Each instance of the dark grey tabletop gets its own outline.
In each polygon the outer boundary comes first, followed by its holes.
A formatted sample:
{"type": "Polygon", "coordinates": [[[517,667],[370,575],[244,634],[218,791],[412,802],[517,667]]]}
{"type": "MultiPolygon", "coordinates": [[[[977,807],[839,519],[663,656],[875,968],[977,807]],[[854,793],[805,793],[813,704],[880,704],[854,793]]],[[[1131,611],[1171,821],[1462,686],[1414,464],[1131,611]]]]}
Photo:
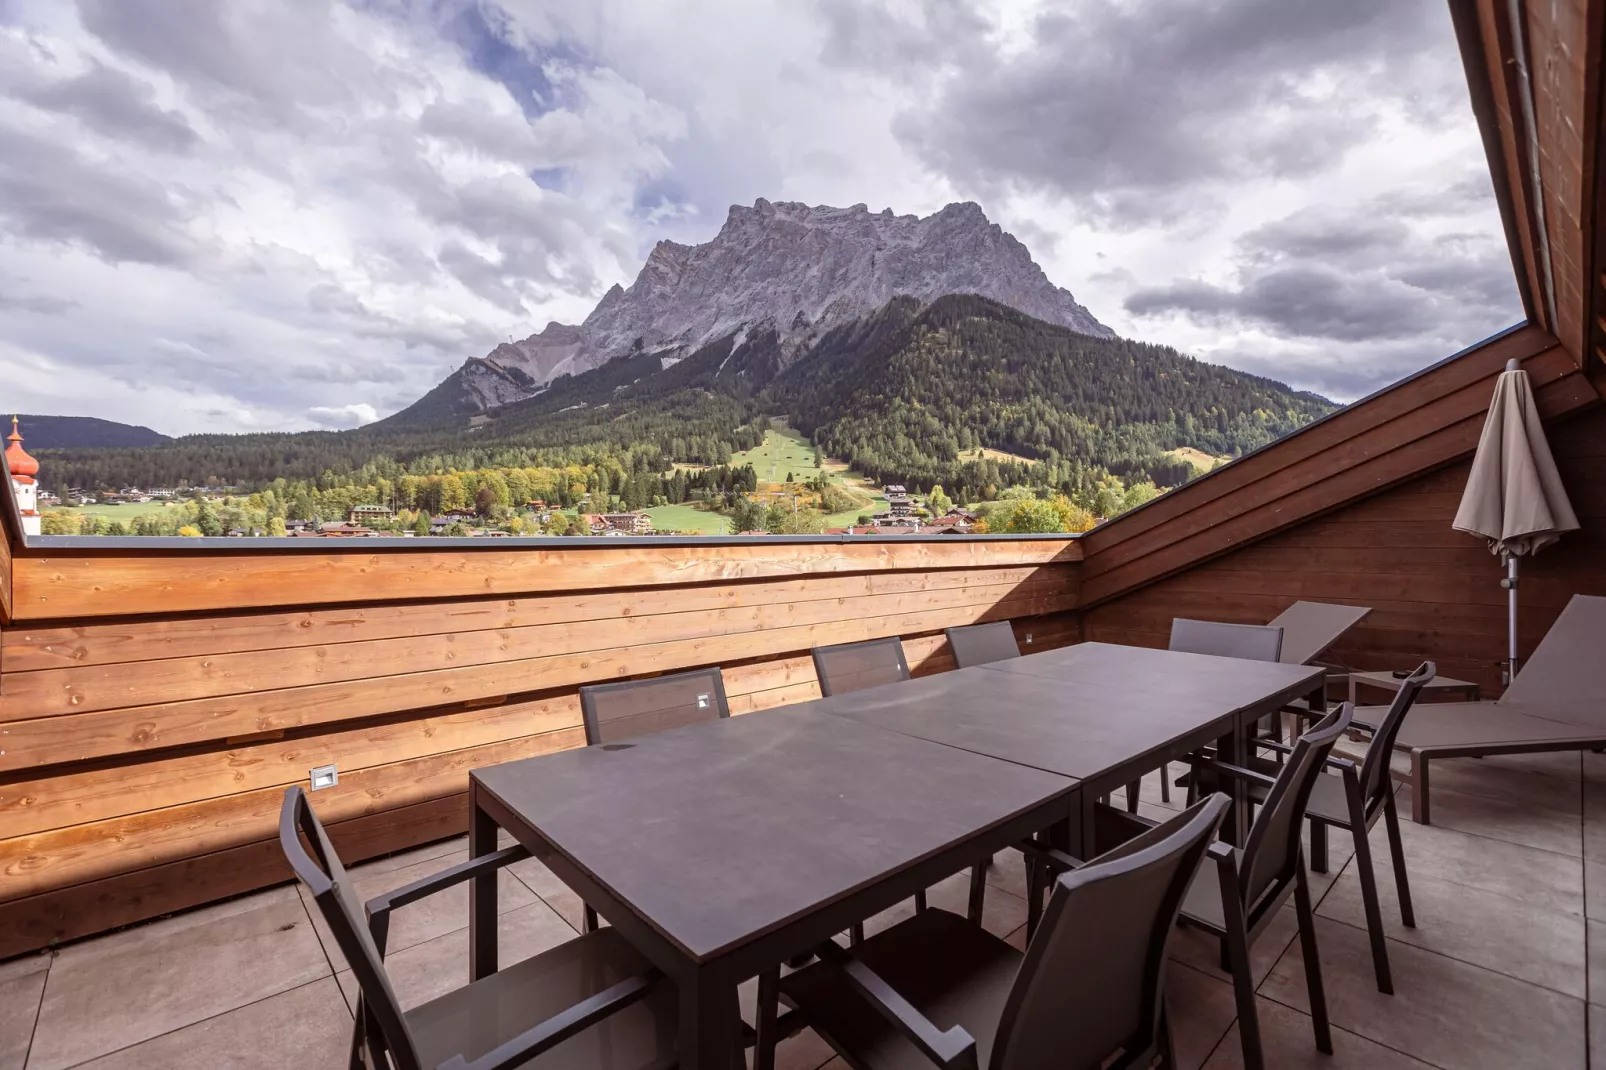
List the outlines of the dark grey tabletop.
{"type": "Polygon", "coordinates": [[[695,961],[706,960],[1032,810],[1071,794],[1077,783],[1072,779],[823,714],[812,703],[672,729],[625,744],[582,748],[473,771],[476,783],[695,961]]]}
{"type": "Polygon", "coordinates": [[[1095,683],[1066,683],[1053,677],[1022,672],[991,672],[984,666],[924,677],[828,698],[806,705],[833,715],[1042,770],[1085,779],[1165,750],[1211,726],[1225,732],[1236,710],[1208,694],[1164,695],[1095,683]]]}
{"type": "Polygon", "coordinates": [[[1321,668],[1090,642],[981,666],[984,671],[1041,677],[1076,689],[1099,686],[1126,691],[1132,703],[1148,703],[1148,695],[1187,701],[1200,698],[1234,713],[1304,695],[1322,685],[1326,671],[1321,668]]]}

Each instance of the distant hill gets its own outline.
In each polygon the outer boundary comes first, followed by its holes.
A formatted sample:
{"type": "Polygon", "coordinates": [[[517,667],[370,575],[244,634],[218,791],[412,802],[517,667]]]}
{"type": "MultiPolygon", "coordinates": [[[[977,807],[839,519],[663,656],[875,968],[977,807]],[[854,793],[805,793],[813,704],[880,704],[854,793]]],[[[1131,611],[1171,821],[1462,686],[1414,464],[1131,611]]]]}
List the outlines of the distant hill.
{"type": "MultiPolygon", "coordinates": [[[[170,437],[143,426],[125,424],[92,417],[18,414],[19,428],[27,450],[99,448],[132,448],[158,445],[171,441],[170,437]]],[[[9,426],[4,432],[9,435],[9,426]]]]}

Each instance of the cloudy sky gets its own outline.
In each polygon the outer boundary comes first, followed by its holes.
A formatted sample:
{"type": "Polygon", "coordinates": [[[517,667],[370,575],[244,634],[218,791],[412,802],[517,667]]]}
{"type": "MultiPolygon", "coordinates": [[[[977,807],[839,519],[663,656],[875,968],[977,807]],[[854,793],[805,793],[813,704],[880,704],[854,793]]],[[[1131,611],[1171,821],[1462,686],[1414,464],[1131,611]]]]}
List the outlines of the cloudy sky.
{"type": "Polygon", "coordinates": [[[732,205],[765,198],[922,213],[968,198],[1027,244],[1050,276],[1117,331],[1350,400],[1522,318],[1444,0],[358,0],[0,0],[0,408],[123,419],[169,432],[351,426],[406,406],[466,358],[555,321],[579,322],[610,284],[631,281],[656,240],[707,241],[732,205]]]}

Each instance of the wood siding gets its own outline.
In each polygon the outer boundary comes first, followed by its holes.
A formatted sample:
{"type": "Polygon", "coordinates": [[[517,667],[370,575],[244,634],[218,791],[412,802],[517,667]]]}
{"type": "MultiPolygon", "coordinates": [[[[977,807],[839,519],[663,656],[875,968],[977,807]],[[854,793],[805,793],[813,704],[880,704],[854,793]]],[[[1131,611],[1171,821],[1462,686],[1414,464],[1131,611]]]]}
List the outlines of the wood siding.
{"type": "Polygon", "coordinates": [[[1041,649],[1076,640],[1078,583],[1072,539],[784,543],[652,547],[609,545],[564,548],[253,553],[25,552],[17,559],[18,617],[0,635],[0,957],[283,880],[288,876],[274,839],[281,792],[318,764],[337,763],[340,783],[313,796],[354,860],[462,831],[467,774],[472,768],[584,744],[576,688],[585,683],[720,664],[737,714],[818,696],[809,647],[900,634],[912,666],[922,674],[952,667],[941,629],[981,621],[1013,619],[1024,647],[1041,649]]]}
{"type": "MultiPolygon", "coordinates": [[[[1491,696],[1498,695],[1506,644],[1506,594],[1499,584],[1503,568],[1479,540],[1450,529],[1471,464],[1463,460],[1360,502],[1289,529],[1087,610],[1083,620],[1084,639],[1164,647],[1173,616],[1264,624],[1298,598],[1370,606],[1374,611],[1328,655],[1328,660],[1356,669],[1410,668],[1426,657],[1434,659],[1443,675],[1479,682],[1491,696]]],[[[1606,408],[1598,407],[1550,427],[1551,446],[1583,528],[1523,564],[1520,585],[1519,655],[1528,656],[1573,593],[1606,595],[1606,408]]]]}

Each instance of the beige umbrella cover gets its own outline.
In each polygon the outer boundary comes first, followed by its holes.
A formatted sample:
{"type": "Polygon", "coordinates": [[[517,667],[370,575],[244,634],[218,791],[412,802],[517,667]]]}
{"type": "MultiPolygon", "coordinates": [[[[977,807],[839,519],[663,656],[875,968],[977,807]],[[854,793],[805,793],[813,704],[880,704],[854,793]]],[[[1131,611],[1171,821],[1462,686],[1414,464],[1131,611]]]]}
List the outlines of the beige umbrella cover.
{"type": "Polygon", "coordinates": [[[1498,381],[1453,529],[1484,537],[1491,551],[1505,559],[1507,575],[1501,582],[1508,595],[1508,656],[1505,680],[1509,683],[1518,672],[1517,613],[1518,557],[1534,553],[1558,540],[1560,533],[1580,527],[1563,487],[1533,399],[1529,381],[1516,360],[1511,360],[1498,381]]]}
{"type": "Polygon", "coordinates": [[[1527,375],[1511,363],[1499,378],[1460,506],[1452,528],[1487,539],[1491,552],[1516,556],[1531,554],[1557,541],[1561,532],[1579,529],[1579,523],[1567,497],[1544,434],[1527,375]]]}

